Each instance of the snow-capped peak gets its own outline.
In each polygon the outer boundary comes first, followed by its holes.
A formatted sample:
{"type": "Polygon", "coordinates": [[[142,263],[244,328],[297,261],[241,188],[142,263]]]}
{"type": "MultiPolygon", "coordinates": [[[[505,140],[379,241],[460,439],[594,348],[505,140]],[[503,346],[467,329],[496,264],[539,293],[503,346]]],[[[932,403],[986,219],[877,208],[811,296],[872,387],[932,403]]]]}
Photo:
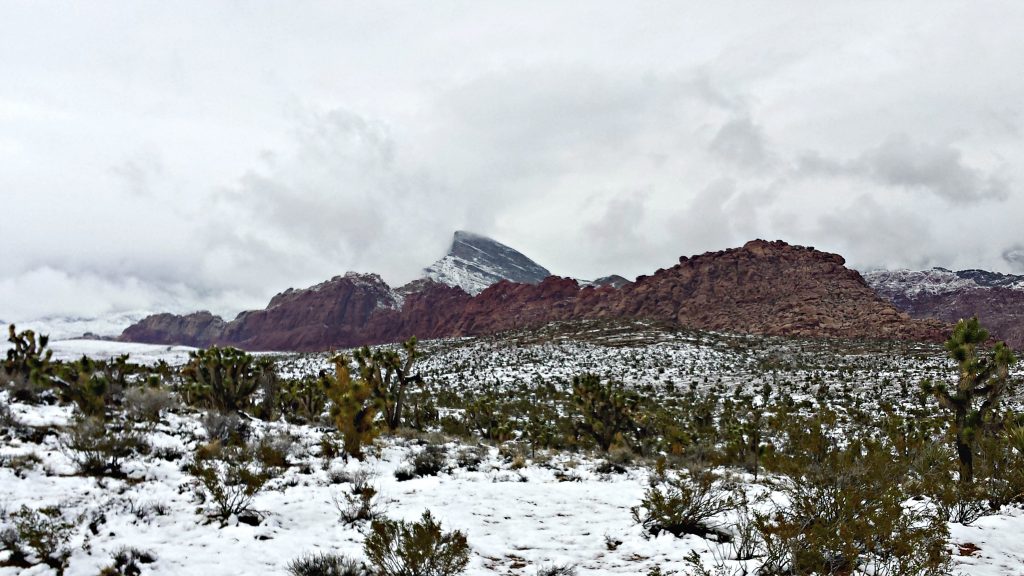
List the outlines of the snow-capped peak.
{"type": "Polygon", "coordinates": [[[536,284],[551,274],[549,271],[513,248],[481,235],[458,230],[454,235],[451,247],[445,256],[424,270],[426,277],[451,286],[457,286],[471,294],[477,294],[493,284],[503,279],[515,282],[536,284]]]}

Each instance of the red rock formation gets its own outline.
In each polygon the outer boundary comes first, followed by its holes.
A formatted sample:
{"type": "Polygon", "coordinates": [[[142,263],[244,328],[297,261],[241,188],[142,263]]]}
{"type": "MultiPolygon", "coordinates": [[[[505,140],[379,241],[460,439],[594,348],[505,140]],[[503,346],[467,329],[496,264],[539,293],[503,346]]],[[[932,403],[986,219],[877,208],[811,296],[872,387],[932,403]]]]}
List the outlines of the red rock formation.
{"type": "Polygon", "coordinates": [[[166,313],[152,315],[131,326],[124,330],[120,337],[124,341],[160,344],[178,344],[190,346],[204,346],[219,339],[227,324],[223,319],[206,311],[202,311],[182,316],[166,313]]]}
{"type": "MultiPolygon", "coordinates": [[[[941,340],[945,328],[939,323],[916,321],[877,296],[856,271],[846,268],[842,257],[780,242],[754,240],[739,248],[680,259],[679,263],[621,288],[580,286],[575,280],[550,276],[538,285],[497,282],[473,298],[460,289],[422,279],[393,291],[376,275],[349,274],[305,290],[291,290],[274,297],[266,310],[244,313],[218,331],[181,334],[192,345],[230,344],[253,350],[317,350],[396,341],[415,335],[422,338],[484,334],[582,318],[644,318],[668,322],[683,327],[759,334],[819,337],[941,340]]],[[[148,318],[125,331],[122,339],[168,343],[177,324],[166,315],[148,318]]]]}

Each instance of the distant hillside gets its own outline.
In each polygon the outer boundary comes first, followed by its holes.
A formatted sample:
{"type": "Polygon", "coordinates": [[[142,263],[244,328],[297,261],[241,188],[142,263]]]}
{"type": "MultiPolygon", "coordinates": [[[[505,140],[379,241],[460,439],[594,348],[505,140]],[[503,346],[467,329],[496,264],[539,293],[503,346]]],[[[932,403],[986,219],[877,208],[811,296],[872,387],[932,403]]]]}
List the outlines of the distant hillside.
{"type": "Polygon", "coordinates": [[[1024,276],[1005,274],[974,269],[954,272],[943,267],[923,271],[897,270],[883,270],[868,272],[864,276],[869,285],[898,308],[919,319],[934,319],[949,323],[976,315],[995,338],[1004,340],[1017,349],[1024,347],[1024,276]]]}
{"type": "Polygon", "coordinates": [[[472,296],[462,289],[426,278],[394,290],[375,275],[349,273],[308,289],[289,290],[273,298],[266,309],[245,312],[229,323],[205,313],[183,316],[153,315],[126,329],[121,339],[141,342],[196,345],[228,344],[254,350],[318,350],[397,341],[414,335],[423,338],[488,334],[511,329],[538,327],[554,321],[585,319],[649,319],[681,327],[743,333],[816,337],[927,340],[940,340],[946,328],[940,323],[916,321],[879,297],[856,271],[846,268],[842,257],[780,242],[757,240],[738,248],[679,259],[679,263],[616,289],[610,286],[580,286],[576,280],[551,276],[536,284],[500,281],[472,296]]]}

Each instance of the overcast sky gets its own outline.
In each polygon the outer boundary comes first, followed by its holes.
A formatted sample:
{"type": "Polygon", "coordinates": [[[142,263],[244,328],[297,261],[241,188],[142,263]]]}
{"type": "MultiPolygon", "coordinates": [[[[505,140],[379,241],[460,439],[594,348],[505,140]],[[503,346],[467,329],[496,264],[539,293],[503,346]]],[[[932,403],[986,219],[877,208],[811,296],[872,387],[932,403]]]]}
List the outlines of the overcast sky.
{"type": "Polygon", "coordinates": [[[631,277],[676,263],[678,256],[735,246],[753,238],[781,239],[839,253],[854,267],[978,267],[1024,274],[1024,143],[1024,3],[1018,2],[470,2],[68,2],[0,1],[0,320],[20,320],[48,314],[102,315],[120,311],[209,309],[230,316],[290,286],[303,287],[349,270],[379,272],[392,286],[406,282],[445,252],[454,229],[468,229],[510,244],[558,274],[587,278],[616,273],[631,277]]]}

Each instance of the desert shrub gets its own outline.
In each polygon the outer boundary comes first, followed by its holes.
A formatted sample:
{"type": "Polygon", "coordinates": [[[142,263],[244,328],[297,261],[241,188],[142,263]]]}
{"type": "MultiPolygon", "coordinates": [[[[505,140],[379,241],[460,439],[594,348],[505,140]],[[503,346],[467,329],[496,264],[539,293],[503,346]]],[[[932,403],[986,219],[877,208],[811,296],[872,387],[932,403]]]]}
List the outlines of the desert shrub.
{"type": "Polygon", "coordinates": [[[140,576],[142,573],[142,565],[150,564],[156,561],[156,557],[152,552],[132,547],[122,547],[113,553],[112,557],[113,563],[101,570],[99,576],[140,576]]]}
{"type": "Polygon", "coordinates": [[[424,449],[412,455],[410,462],[411,468],[414,474],[419,477],[432,476],[436,475],[445,468],[447,461],[447,451],[443,445],[432,444],[428,444],[424,449]]]}
{"type": "Polygon", "coordinates": [[[474,447],[466,447],[459,450],[456,455],[456,465],[468,471],[474,471],[478,470],[481,464],[487,455],[487,449],[481,446],[474,447]]]}
{"type": "Polygon", "coordinates": [[[42,563],[56,570],[58,574],[63,574],[71,553],[69,542],[74,533],[74,523],[65,521],[58,507],[49,507],[36,509],[23,506],[9,516],[14,527],[4,530],[0,537],[0,543],[10,554],[8,562],[14,565],[30,566],[36,563],[42,563]]]}
{"type": "Polygon", "coordinates": [[[14,427],[18,424],[16,419],[12,413],[7,402],[5,401],[0,402],[0,427],[5,428],[9,428],[14,427]]]}
{"type": "Polygon", "coordinates": [[[222,444],[243,443],[248,439],[249,433],[248,425],[234,412],[225,413],[216,411],[207,411],[200,420],[208,441],[217,441],[222,444]]]}
{"type": "Polygon", "coordinates": [[[887,450],[868,446],[866,454],[856,448],[832,455],[825,466],[807,468],[804,474],[793,476],[783,491],[790,503],[768,514],[758,514],[755,522],[764,544],[764,571],[770,574],[848,574],[856,571],[883,576],[937,575],[949,573],[949,559],[945,548],[948,535],[944,521],[922,508],[908,508],[903,505],[906,496],[891,472],[891,457],[887,450]]]}
{"type": "Polygon", "coordinates": [[[32,470],[38,467],[43,463],[43,459],[34,451],[29,453],[4,456],[0,456],[0,466],[7,468],[13,471],[15,475],[20,478],[25,478],[27,471],[32,470]]]}
{"type": "Polygon", "coordinates": [[[646,491],[640,505],[631,509],[634,520],[654,537],[665,531],[678,537],[688,533],[701,537],[714,536],[720,541],[727,541],[731,536],[715,521],[715,517],[734,509],[736,505],[730,493],[724,488],[712,472],[705,470],[692,470],[686,475],[671,475],[661,469],[652,474],[650,486],[646,491]]]}
{"type": "Polygon", "coordinates": [[[370,531],[364,543],[364,551],[372,567],[382,576],[451,576],[462,573],[468,564],[470,549],[464,534],[460,531],[444,532],[439,523],[435,521],[429,511],[425,511],[420,521],[411,523],[386,519],[375,520],[371,524],[370,531]]]}
{"type": "Polygon", "coordinates": [[[988,435],[978,440],[977,475],[990,507],[994,511],[1010,504],[1024,502],[1024,453],[1013,445],[1022,439],[1014,439],[1015,434],[1024,437],[1019,428],[1011,424],[1004,429],[988,435]]]}
{"type": "Polygon", "coordinates": [[[177,405],[176,399],[166,390],[159,387],[144,386],[129,388],[124,394],[124,407],[126,415],[134,421],[158,422],[163,412],[174,409],[177,405]]]}
{"type": "Polygon", "coordinates": [[[513,425],[509,416],[506,412],[506,408],[493,393],[485,391],[475,396],[465,405],[464,420],[467,428],[475,432],[485,439],[497,442],[505,442],[513,437],[513,425]]]}
{"type": "Polygon", "coordinates": [[[405,425],[416,430],[424,430],[439,423],[439,412],[430,392],[423,388],[407,395],[408,416],[405,419],[405,425]]]}
{"type": "Polygon", "coordinates": [[[215,443],[197,449],[194,463],[190,467],[189,471],[197,480],[197,495],[208,504],[207,515],[224,523],[232,516],[258,521],[260,514],[252,508],[254,498],[264,487],[271,477],[271,473],[255,456],[255,448],[245,445],[221,446],[215,443]]]}
{"type": "Polygon", "coordinates": [[[635,413],[639,403],[639,395],[613,380],[602,384],[598,376],[593,374],[585,374],[573,378],[572,387],[572,403],[577,415],[576,425],[578,433],[591,439],[601,450],[606,451],[614,444],[623,444],[629,441],[636,433],[638,426],[635,413]]]}
{"type": "Polygon", "coordinates": [[[121,467],[125,460],[136,454],[144,453],[150,449],[143,434],[132,429],[131,424],[123,422],[107,425],[100,417],[77,417],[62,439],[62,447],[76,463],[81,473],[94,476],[118,476],[122,474],[121,467]]]}
{"type": "Polygon", "coordinates": [[[320,554],[307,554],[290,562],[288,566],[288,573],[292,576],[371,576],[371,573],[363,563],[354,560],[338,554],[318,553],[320,554]]]}
{"type": "Polygon", "coordinates": [[[278,433],[274,434],[266,434],[261,437],[255,447],[255,456],[264,467],[281,469],[289,467],[288,457],[294,449],[295,443],[295,439],[290,435],[286,433],[278,433]]]}
{"type": "Polygon", "coordinates": [[[208,349],[191,352],[189,361],[181,370],[188,392],[185,396],[190,400],[222,412],[234,412],[248,408],[252,397],[266,371],[273,371],[273,365],[255,361],[254,357],[240,350],[229,347],[212,347],[208,349]]]}
{"type": "Polygon", "coordinates": [[[383,507],[379,502],[377,489],[370,482],[370,475],[361,470],[349,479],[351,483],[347,490],[334,498],[334,505],[338,511],[341,522],[347,525],[352,525],[364,521],[374,520],[382,516],[384,512],[383,507]]]}
{"type": "Polygon", "coordinates": [[[577,572],[575,566],[568,564],[556,565],[543,566],[537,569],[536,574],[538,576],[576,576],[577,572]]]}

